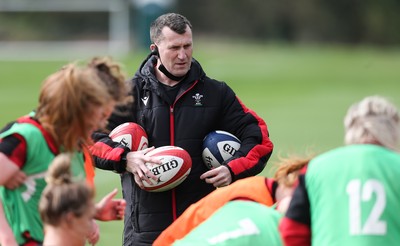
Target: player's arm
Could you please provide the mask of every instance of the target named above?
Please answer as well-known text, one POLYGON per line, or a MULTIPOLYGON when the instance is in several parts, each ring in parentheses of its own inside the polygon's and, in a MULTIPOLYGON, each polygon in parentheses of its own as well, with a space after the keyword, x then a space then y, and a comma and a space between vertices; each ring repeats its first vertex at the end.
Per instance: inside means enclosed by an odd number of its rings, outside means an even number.
POLYGON ((3 205, 3 204, 0 198, 0 245, 7 245, 14 246, 18 246, 18 243, 17 243, 11 228, 9 225, 7 220, 5 216, 3 205))
POLYGON ((308 195, 305 185, 305 174, 299 176, 299 183, 295 190, 291 201, 288 209, 285 215, 282 219, 279 226, 279 230, 283 239, 284 245, 297 245, 295 246, 311 245, 311 227, 310 206, 309 202, 308 195))
POLYGON ((0 174, 0 185, 4 186, 9 189, 14 189, 21 185, 25 181, 26 177, 25 173, 21 170, 26 160, 26 141, 21 135, 17 134, 12 134, 0 140, 0 167, 2 171, 0 174))
MULTIPOLYGON (((14 236, 11 228, 7 220, 5 215, 2 201, 0 200, 0 244, 3 245, 18 245, 14 236)), ((15 174, 19 172, 19 167, 12 161, 4 153, 0 152, 0 161, 1 165, 0 180, 0 185, 3 186, 8 182, 8 180, 12 179, 15 174)))
POLYGON ((0 152, 0 161, 1 165, 0 180, 0 185, 3 186, 5 185, 7 181, 15 175, 19 171, 19 167, 7 157, 4 153, 0 152))
POLYGON ((27 177, 27 176, 23 171, 19 170, 14 176, 13 174, 13 178, 10 179, 6 182, 4 186, 8 189, 12 190, 17 188, 23 184, 27 177))
POLYGON ((20 171, 25 162, 26 156, 26 141, 21 135, 17 134, 13 134, 6 137, 0 140, 0 166, 1 170, 0 175, 0 185, 5 186, 11 179, 11 177, 20 177, 17 175, 20 171))

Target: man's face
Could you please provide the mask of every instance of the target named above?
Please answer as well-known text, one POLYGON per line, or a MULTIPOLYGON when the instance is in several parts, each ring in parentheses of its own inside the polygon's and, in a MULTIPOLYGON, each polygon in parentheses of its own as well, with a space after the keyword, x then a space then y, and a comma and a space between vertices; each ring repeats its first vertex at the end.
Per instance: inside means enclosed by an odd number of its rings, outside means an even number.
POLYGON ((191 29, 187 26, 185 33, 181 34, 176 33, 168 27, 164 27, 162 31, 163 39, 157 44, 161 61, 165 68, 172 74, 177 77, 186 75, 185 74, 189 71, 191 63, 192 55, 193 50, 192 33, 191 29))

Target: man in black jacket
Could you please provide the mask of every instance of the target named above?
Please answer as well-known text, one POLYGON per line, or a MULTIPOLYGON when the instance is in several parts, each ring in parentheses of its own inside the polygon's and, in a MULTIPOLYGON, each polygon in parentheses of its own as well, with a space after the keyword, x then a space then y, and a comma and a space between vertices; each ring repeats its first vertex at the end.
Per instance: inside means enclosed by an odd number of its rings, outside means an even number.
POLYGON ((172 12, 158 17, 150 26, 151 46, 151 53, 141 65, 131 82, 133 87, 132 92, 136 102, 126 108, 128 115, 115 114, 110 117, 108 126, 110 130, 124 122, 136 122, 146 130, 150 146, 158 147, 168 145, 178 146, 188 151, 192 159, 192 169, 186 180, 174 189, 163 192, 149 192, 142 190, 143 182, 151 182, 155 177, 143 163, 153 161, 145 155, 148 150, 130 152, 127 148, 112 141, 107 134, 98 132, 94 135, 95 145, 91 148, 97 167, 121 173, 123 195, 127 203, 124 231, 124 245, 151 245, 157 236, 190 205, 206 195, 218 187, 226 186, 238 179, 256 175, 263 170, 273 150, 266 124, 255 112, 247 108, 236 96, 232 89, 225 83, 207 77, 201 66, 192 56, 192 24, 183 16, 172 12), (241 147, 232 158, 219 167, 209 170, 203 162, 201 156, 203 138, 212 130, 222 130, 232 133, 241 140, 241 147))

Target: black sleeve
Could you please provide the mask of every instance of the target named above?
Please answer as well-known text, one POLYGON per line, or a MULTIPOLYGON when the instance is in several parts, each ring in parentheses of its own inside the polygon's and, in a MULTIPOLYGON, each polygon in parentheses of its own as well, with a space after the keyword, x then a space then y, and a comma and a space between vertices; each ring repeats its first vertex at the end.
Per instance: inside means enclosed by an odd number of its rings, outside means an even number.
POLYGON ((95 166, 98 168, 106 170, 111 170, 120 173, 124 172, 126 168, 126 154, 130 151, 129 148, 111 140, 107 133, 100 132, 93 132, 92 137, 95 143, 90 147, 91 154, 93 155, 95 166))
POLYGON ((11 128, 11 127, 15 122, 16 121, 12 122, 11 122, 5 125, 0 131, 0 133, 4 132, 11 128))
POLYGON ((15 149, 20 145, 21 141, 21 140, 14 135, 10 135, 1 140, 0 138, 0 152, 1 152, 8 156, 11 156, 15 149))
POLYGON ((311 224, 310 213, 310 205, 308 195, 305 184, 305 176, 304 174, 299 176, 299 183, 295 190, 289 207, 287 211, 285 216, 295 221, 308 226, 308 228, 311 224))

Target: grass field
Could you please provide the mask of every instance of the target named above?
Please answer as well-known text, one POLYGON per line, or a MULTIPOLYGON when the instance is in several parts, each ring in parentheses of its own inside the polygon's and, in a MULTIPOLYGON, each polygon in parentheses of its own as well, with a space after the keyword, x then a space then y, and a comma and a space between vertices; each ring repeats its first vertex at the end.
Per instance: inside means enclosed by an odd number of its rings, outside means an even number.
MULTIPOLYGON (((272 44, 256 44, 223 42, 207 43, 200 41, 196 45, 194 57, 199 60, 208 75, 228 83, 246 105, 257 112, 268 124, 271 139, 276 146, 268 166, 276 161, 279 155, 298 154, 302 155, 308 152, 319 153, 342 144, 343 134, 342 121, 348 107, 353 103, 368 95, 381 95, 387 97, 400 107, 400 49, 377 49, 366 47, 353 48, 332 46, 288 46, 272 44)), ((0 86, 0 126, 27 112, 36 106, 37 97, 41 81, 49 74, 53 72, 66 62, 2 62, 0 64, 1 81, 0 86)), ((121 245, 122 222, 101 223, 101 239, 99 245, 121 245)), ((120 187, 118 175, 99 170, 96 177, 97 197, 103 196, 114 187, 120 187)), ((126 67, 130 77, 146 54, 138 52, 121 61, 126 67)), ((261 175, 271 175, 268 167, 261 175)))

